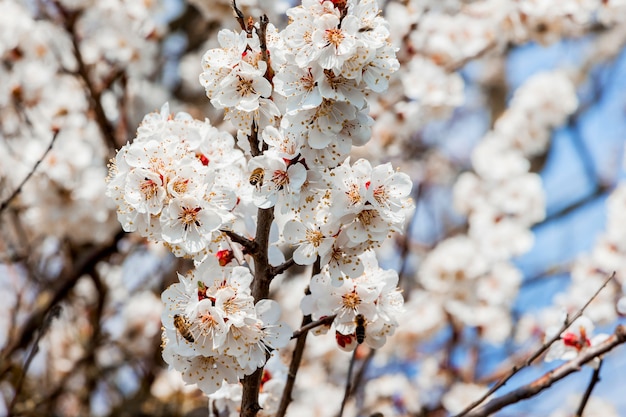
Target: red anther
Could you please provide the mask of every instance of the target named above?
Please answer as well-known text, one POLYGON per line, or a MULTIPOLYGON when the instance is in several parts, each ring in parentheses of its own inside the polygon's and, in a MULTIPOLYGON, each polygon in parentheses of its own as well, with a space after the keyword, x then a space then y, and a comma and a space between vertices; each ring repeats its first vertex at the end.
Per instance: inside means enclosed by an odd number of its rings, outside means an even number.
POLYGON ((224 249, 224 250, 217 251, 216 256, 218 259, 219 264, 223 267, 229 264, 234 258, 234 254, 232 250, 224 249))
POLYGON ((348 335, 344 335, 338 332, 336 332, 336 338, 337 344, 343 348, 345 348, 347 345, 352 343, 353 336, 348 335))
POLYGON ((196 155, 203 165, 206 166, 209 164, 209 160, 204 154, 200 153, 196 154, 196 155))

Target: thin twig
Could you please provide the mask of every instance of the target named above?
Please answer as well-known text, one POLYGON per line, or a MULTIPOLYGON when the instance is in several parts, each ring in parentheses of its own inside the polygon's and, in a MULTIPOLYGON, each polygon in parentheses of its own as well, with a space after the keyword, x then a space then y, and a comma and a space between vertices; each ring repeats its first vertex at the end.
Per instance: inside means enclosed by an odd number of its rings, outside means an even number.
POLYGON ((248 31, 247 26, 245 22, 245 17, 241 10, 237 7, 236 2, 236 0, 232 0, 232 7, 237 21, 240 25, 242 29, 243 30, 247 32, 248 31))
POLYGON ((370 349, 359 370, 356 374, 352 384, 352 391, 350 395, 354 395, 354 394, 360 385, 364 378, 367 368, 373 359, 377 349, 370 349))
POLYGON ((492 387, 481 397, 469 405, 454 417, 461 417, 466 415, 470 415, 470 411, 474 409, 486 400, 491 395, 496 391, 503 386, 515 375, 521 370, 529 366, 546 351, 550 348, 551 345, 561 338, 561 334, 577 319, 582 316, 583 313, 588 306, 615 276, 615 272, 613 272, 590 298, 581 309, 580 309, 572 316, 566 318, 562 326, 553 337, 552 337, 542 345, 521 365, 516 365, 499 381, 492 387))
POLYGON ((466 414, 469 417, 485 417, 493 414, 505 407, 536 395, 540 392, 548 388, 556 382, 575 372, 579 372, 582 366, 600 357, 614 348, 626 342, 626 327, 620 324, 613 334, 603 342, 595 346, 585 349, 575 358, 561 366, 545 374, 538 379, 521 387, 490 401, 482 407, 466 414))
POLYGON ((252 255, 257 252, 258 246, 255 240, 249 239, 240 235, 235 232, 228 230, 221 230, 221 232, 227 235, 232 241, 237 243, 244 247, 246 251, 246 253, 252 255))
POLYGON ((603 359, 600 359, 597 366, 594 370, 588 386, 582 398, 581 402, 577 411, 575 417, 582 417, 585 408, 593 390, 595 386, 600 380, 600 371, 603 363, 603 359))
POLYGON ((344 390, 344 395, 338 415, 338 417, 342 417, 347 401, 350 396, 352 389, 352 374, 354 366, 356 359, 357 347, 353 351, 348 370, 347 374, 345 392, 344 390))
POLYGON ((311 330, 317 327, 324 325, 330 325, 335 319, 336 315, 330 315, 332 316, 327 316, 315 321, 311 321, 306 324, 302 325, 298 330, 295 330, 291 338, 292 339, 297 338, 311 330))
POLYGON ((280 265, 271 268, 271 275, 276 276, 282 273, 288 269, 295 265, 295 261, 291 258, 280 265))
POLYGON ((59 316, 62 310, 61 305, 55 305, 49 311, 39 329, 38 328, 37 336, 21 370, 18 382, 15 387, 15 392, 8 409, 8 415, 11 416, 20 394, 27 371, 33 359, 39 350, 39 343, 41 339, 45 334, 49 328, 53 320, 59 316))
POLYGON ((29 180, 43 160, 45 159, 47 155, 51 150, 57 138, 60 131, 58 130, 54 130, 52 139, 48 147, 38 161, 35 164, 29 173, 19 185, 13 192, 0 206, 0 213, 6 209, 14 198, 20 193, 25 183, 29 180))
POLYGON ((101 100, 102 90, 97 90, 91 79, 81 51, 75 25, 76 25, 76 19, 69 19, 65 26, 67 31, 70 36, 73 47, 74 56, 78 66, 78 75, 83 82, 88 92, 88 100, 92 109, 95 113, 97 123, 99 127, 107 146, 113 151, 118 147, 114 132, 114 129, 105 112, 101 100))
MULTIPOLYGON (((306 342, 306 338, 308 334, 308 331, 303 331, 297 336, 296 345, 293 352, 285 385, 278 410, 275 417, 284 417, 288 407, 292 400, 292 393, 295 383, 295 381, 302 359, 306 342)), ((321 269, 319 256, 315 263, 314 263, 311 276, 314 276, 319 273, 321 269)), ((309 315, 303 317, 300 329, 301 330, 305 329, 312 321, 311 316, 309 315)), ((310 294, 310 291, 307 287, 305 294, 310 294)))

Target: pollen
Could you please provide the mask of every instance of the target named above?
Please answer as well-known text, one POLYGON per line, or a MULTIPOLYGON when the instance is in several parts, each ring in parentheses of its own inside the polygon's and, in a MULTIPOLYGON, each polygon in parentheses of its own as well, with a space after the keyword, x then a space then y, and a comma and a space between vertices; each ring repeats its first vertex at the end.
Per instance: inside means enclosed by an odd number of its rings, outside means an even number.
POLYGON ((257 93, 256 92, 253 85, 253 81, 248 79, 244 79, 238 76, 239 80, 239 81, 237 85, 237 91, 241 97, 245 97, 250 95, 254 95, 257 93))
POLYGON ((333 45, 337 48, 342 42, 345 37, 341 29, 333 28, 335 29, 327 29, 325 33, 325 39, 328 43, 333 45))
POLYGON ((348 191, 345 192, 351 204, 351 205, 355 205, 359 204, 362 200, 362 197, 360 192, 359 185, 356 183, 350 183, 348 191))
POLYGON ((289 184, 289 178, 287 172, 282 170, 275 170, 272 176, 272 181, 278 188, 282 189, 284 186, 289 184))
POLYGON ((307 229, 306 234, 305 236, 307 241, 313 245, 314 247, 318 247, 322 242, 324 237, 322 233, 319 231, 315 230, 307 229))
POLYGON ((172 187, 175 192, 179 194, 183 194, 187 192, 189 181, 189 179, 179 179, 173 183, 173 187, 172 187))
POLYGON ((189 227, 195 224, 197 227, 201 227, 201 222, 197 219, 198 215, 202 208, 198 207, 192 208, 182 207, 182 212, 179 216, 178 219, 183 223, 185 231, 187 231, 189 227))
POLYGON ((140 185, 140 189, 141 193, 145 196, 146 200, 149 200, 153 198, 157 193, 158 188, 158 184, 152 180, 146 177, 141 183, 140 185))
POLYGON ((361 304, 361 300, 359 295, 357 294, 355 290, 352 291, 352 292, 342 295, 342 301, 344 308, 349 309, 356 310, 359 305, 361 304))
POLYGON ((379 204, 382 206, 386 205, 387 201, 388 201, 389 197, 388 193, 385 187, 381 185, 381 186, 377 187, 373 192, 373 197, 377 202, 379 204))
POLYGON ((375 210, 363 210, 357 216, 360 222, 365 225, 368 226, 372 223, 377 214, 375 210))

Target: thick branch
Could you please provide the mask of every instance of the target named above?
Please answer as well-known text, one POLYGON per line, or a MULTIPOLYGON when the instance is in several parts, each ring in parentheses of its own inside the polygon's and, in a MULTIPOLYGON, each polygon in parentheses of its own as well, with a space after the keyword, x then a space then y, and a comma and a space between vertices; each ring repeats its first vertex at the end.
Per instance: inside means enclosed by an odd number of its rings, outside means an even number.
POLYGON ((621 325, 616 328, 615 333, 602 343, 596 346, 588 348, 582 351, 577 357, 561 366, 547 373, 538 379, 513 391, 492 400, 482 407, 467 414, 468 417, 482 417, 490 415, 509 405, 534 396, 540 392, 548 388, 553 384, 571 374, 580 370, 582 366, 594 360, 609 351, 626 342, 626 327, 621 325))
MULTIPOLYGON (((269 289, 272 278, 271 268, 268 257, 268 252, 270 231, 274 216, 273 208, 268 209, 259 209, 257 216, 257 229, 255 239, 257 250, 253 253, 254 265, 254 279, 252 283, 252 295, 256 303, 260 300, 269 298, 269 289)), ((260 409, 258 401, 258 395, 260 390, 263 368, 259 368, 253 374, 246 376, 243 380, 243 387, 241 411, 241 417, 254 417, 260 409)))

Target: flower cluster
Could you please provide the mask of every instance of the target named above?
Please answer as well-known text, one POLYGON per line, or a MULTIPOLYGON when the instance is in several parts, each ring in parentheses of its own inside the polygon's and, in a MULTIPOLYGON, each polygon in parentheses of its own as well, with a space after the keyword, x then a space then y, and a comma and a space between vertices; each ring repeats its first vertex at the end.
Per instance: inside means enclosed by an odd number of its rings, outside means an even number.
POLYGON ((187 113, 179 113, 172 118, 167 104, 162 107, 161 112, 148 114, 139 127, 134 141, 121 148, 111 166, 107 195, 114 199, 118 206, 118 219, 126 231, 136 231, 152 240, 166 242, 177 255, 201 258, 210 250, 216 252, 220 246, 210 247, 220 234, 219 229, 235 219, 231 212, 237 203, 237 197, 232 186, 241 182, 240 172, 244 162, 242 152, 234 148, 234 140, 230 134, 218 131, 206 120, 202 122, 192 119, 187 113))
POLYGON ((305 0, 302 5, 289 10, 290 24, 281 32, 264 20, 256 24, 242 22, 242 32, 223 30, 218 35, 220 47, 205 52, 200 80, 213 106, 225 110, 225 118, 237 127, 237 139, 185 113, 170 114, 168 105, 144 118, 133 142, 123 147, 111 165, 108 194, 118 204, 118 218, 124 229, 166 244, 176 255, 194 258, 196 269, 163 292, 164 358, 189 383, 196 383, 207 395, 216 392, 224 382, 232 383, 264 366, 267 352, 285 346, 291 334, 279 320, 280 310, 276 302, 254 297, 250 286, 258 268, 250 248, 235 241, 254 236, 256 209, 272 210, 275 221, 272 228, 270 262, 277 266, 285 257, 278 249, 290 246, 295 264, 310 265, 318 261, 323 267, 311 285, 311 295, 303 301, 303 311, 316 317, 334 315, 338 346, 350 350, 363 341, 378 348, 396 328, 403 301, 397 287, 398 275, 379 268, 372 251, 394 232, 401 230, 412 204, 410 197, 412 184, 408 175, 394 171, 390 163, 374 166, 362 159, 352 163, 348 156, 353 145, 362 145, 371 137, 366 94, 386 89, 389 77, 398 67, 394 49, 388 42, 388 30, 375 1, 337 3, 305 0), (330 293, 334 304, 323 300, 330 293), (357 316, 362 330, 357 337, 357 316), (233 243, 227 235, 238 235, 233 243))
MULTIPOLYGON (((358 343, 364 342, 373 348, 379 348, 383 346, 388 336, 392 335, 398 325, 397 316, 403 311, 402 307, 404 302, 401 293, 397 288, 398 276, 396 272, 391 270, 384 271, 375 264, 375 258, 371 256, 362 274, 352 279, 345 278, 339 287, 330 284, 331 277, 327 274, 319 274, 313 277, 310 286, 310 293, 302 301, 302 309, 305 314, 310 314, 315 321, 325 317, 336 315, 333 323, 337 345, 343 350, 353 350, 358 343), (357 327, 360 326, 365 330, 364 340, 359 340, 357 327)), ((327 331, 329 327, 323 327, 321 331, 327 331)))
POLYGON ((196 383, 207 395, 216 392, 224 382, 235 383, 245 375, 249 375, 266 362, 266 354, 287 344, 292 332, 287 325, 279 321, 280 309, 276 301, 264 299, 255 304, 249 288, 253 277, 246 267, 220 268, 215 258, 209 258, 187 276, 179 275, 180 283, 171 285, 161 296, 165 306, 162 317, 163 322, 164 358, 171 367, 181 372, 186 383, 196 383))

